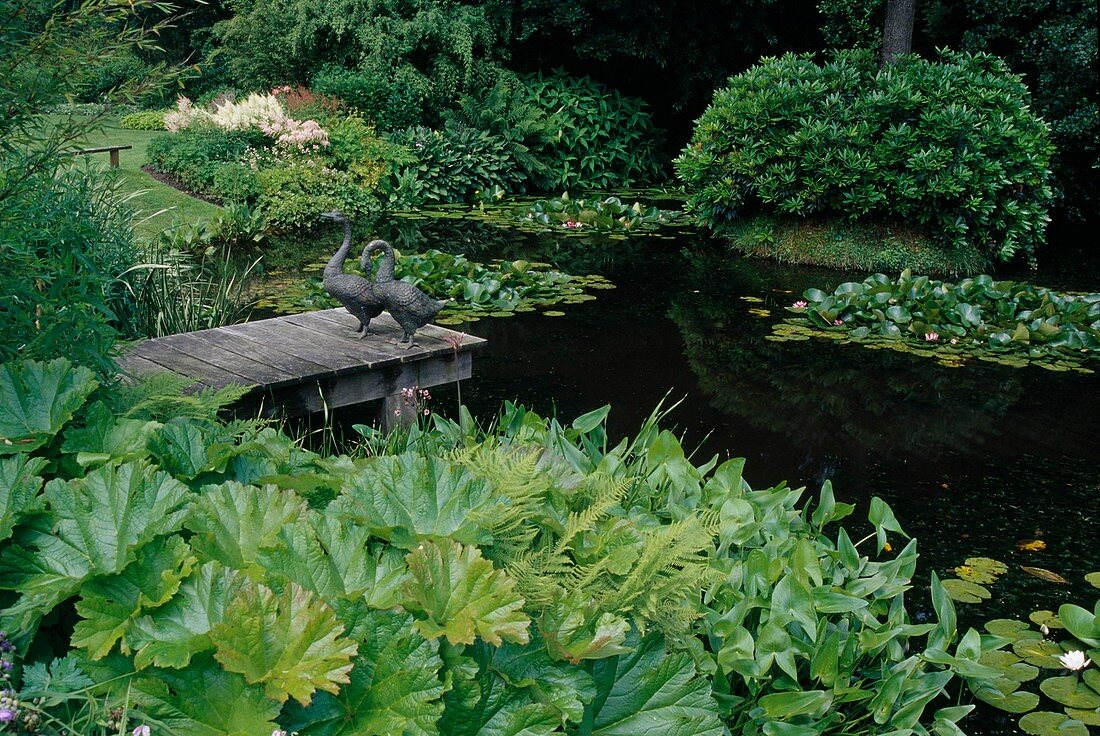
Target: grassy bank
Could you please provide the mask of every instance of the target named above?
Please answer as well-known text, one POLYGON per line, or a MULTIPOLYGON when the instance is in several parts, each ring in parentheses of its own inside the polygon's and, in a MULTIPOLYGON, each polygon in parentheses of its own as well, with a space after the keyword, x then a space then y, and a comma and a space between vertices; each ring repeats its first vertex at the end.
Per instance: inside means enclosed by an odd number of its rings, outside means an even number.
MULTIPOLYGON (((131 145, 133 150, 120 151, 119 184, 123 192, 133 196, 131 203, 137 211, 134 228, 140 237, 151 237, 169 226, 175 221, 190 223, 212 219, 221 211, 220 207, 188 195, 157 180, 141 168, 149 162, 145 151, 148 144, 154 137, 165 134, 160 131, 130 130, 121 128, 117 117, 104 118, 102 126, 88 135, 79 145, 88 148, 115 145, 131 145)), ((108 168, 108 154, 102 153, 79 157, 80 164, 108 168)))

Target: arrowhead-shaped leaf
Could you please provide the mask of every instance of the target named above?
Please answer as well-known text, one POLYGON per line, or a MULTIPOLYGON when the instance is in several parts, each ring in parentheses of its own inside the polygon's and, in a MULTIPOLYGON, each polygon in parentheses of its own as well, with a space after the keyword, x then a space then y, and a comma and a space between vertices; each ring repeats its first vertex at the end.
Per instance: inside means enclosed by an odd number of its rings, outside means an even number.
POLYGON ((490 643, 499 645, 503 639, 520 643, 527 643, 530 620, 523 611, 524 600, 515 590, 515 581, 503 571, 495 570, 491 562, 483 558, 477 548, 450 541, 425 542, 407 556, 411 577, 405 587, 407 609, 423 615, 416 622, 417 629, 429 639, 445 636, 453 644, 472 644, 477 636, 490 643))
POLYGON ((18 455, 13 457, 0 457, 0 541, 6 540, 10 536, 21 515, 37 507, 36 498, 44 480, 38 475, 48 462, 42 458, 31 458, 25 455, 18 455))
POLYGON ((214 625, 223 621, 226 608, 235 597, 243 582, 241 574, 225 568, 214 561, 202 566, 181 584, 178 592, 168 603, 141 617, 134 624, 129 639, 135 652, 135 666, 141 670, 152 664, 161 667, 181 668, 187 666, 196 653, 214 647, 208 633, 214 625))
POLYGON ((280 546, 279 533, 283 527, 306 515, 307 508, 304 500, 292 493, 270 486, 259 488, 230 481, 206 490, 203 495, 195 502, 188 528, 199 533, 192 543, 195 550, 208 559, 215 560, 235 569, 245 569, 255 563, 261 548, 280 546))
POLYGON ((602 659, 594 663, 593 674, 599 694, 589 708, 593 724, 592 736, 723 736, 725 730, 717 714, 718 710, 707 679, 698 675, 690 656, 685 653, 667 654, 661 636, 651 635, 638 641, 635 651, 610 659, 602 659))
POLYGON ((268 696, 283 703, 289 695, 307 706, 317 688, 336 694, 340 685, 349 682, 348 673, 357 650, 357 643, 340 635, 345 631, 330 607, 296 584, 288 584, 280 596, 260 584, 247 583, 226 609, 224 621, 213 626, 210 635, 216 647, 215 658, 229 671, 242 673, 250 684, 263 683, 268 696))
POLYGON ((346 516, 367 527, 372 535, 384 539, 401 548, 414 549, 422 539, 439 539, 448 538, 467 544, 483 544, 491 541, 491 536, 475 522, 472 511, 491 500, 492 494, 486 481, 476 477, 464 468, 438 458, 426 458, 413 453, 397 456, 383 456, 371 463, 344 491, 331 507, 332 511, 346 516))
POLYGON ((0 365, 0 455, 18 452, 30 452, 42 446, 60 431, 98 385, 93 372, 87 368, 73 365, 65 359, 59 358, 47 363, 35 361, 14 362, 0 365))
POLYGON ((189 666, 181 670, 165 670, 134 678, 131 696, 143 712, 163 723, 173 736, 262 736, 271 733, 279 727, 273 722, 280 710, 279 704, 267 697, 261 687, 247 684, 241 675, 225 671, 207 654, 195 658, 189 666))
POLYGON ((309 707, 303 708, 291 702, 286 709, 287 730, 307 736, 387 736, 392 733, 413 736, 435 736, 436 724, 443 712, 443 681, 438 674, 442 664, 437 652, 437 643, 427 641, 413 629, 411 616, 373 611, 350 676, 350 683, 342 687, 337 695, 318 693, 309 707))
MULTIPOLYGON (((76 611, 82 620, 76 624, 72 638, 72 645, 86 649, 91 659, 100 659, 110 652, 115 643, 127 635, 136 618, 146 609, 161 606, 171 598, 180 587, 180 581, 189 574, 194 560, 186 543, 178 536, 159 538, 138 551, 136 559, 121 574, 98 578, 86 583, 81 590, 82 598, 76 605, 76 611)), ((122 653, 130 653, 125 639, 122 645, 122 653)))

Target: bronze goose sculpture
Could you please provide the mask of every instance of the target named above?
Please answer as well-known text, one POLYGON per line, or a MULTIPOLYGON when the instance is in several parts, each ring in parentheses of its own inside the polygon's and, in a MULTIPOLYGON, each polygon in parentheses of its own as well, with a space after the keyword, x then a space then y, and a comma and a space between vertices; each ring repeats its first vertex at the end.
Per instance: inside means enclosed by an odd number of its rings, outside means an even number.
POLYGON ((393 249, 386 241, 378 240, 370 242, 360 259, 365 271, 369 268, 371 254, 379 248, 385 252, 372 286, 374 296, 398 323, 404 331, 404 338, 398 342, 412 348, 414 333, 427 323, 446 306, 446 302, 433 299, 415 286, 394 277, 395 259, 393 249))
POLYGON ((352 227, 347 217, 338 211, 321 214, 321 217, 342 224, 344 231, 344 239, 339 249, 326 264, 323 275, 323 288, 359 320, 360 325, 357 331, 360 339, 371 333, 369 327, 371 320, 382 312, 384 307, 375 295, 373 286, 370 281, 357 275, 344 273, 343 268, 352 243, 352 227))

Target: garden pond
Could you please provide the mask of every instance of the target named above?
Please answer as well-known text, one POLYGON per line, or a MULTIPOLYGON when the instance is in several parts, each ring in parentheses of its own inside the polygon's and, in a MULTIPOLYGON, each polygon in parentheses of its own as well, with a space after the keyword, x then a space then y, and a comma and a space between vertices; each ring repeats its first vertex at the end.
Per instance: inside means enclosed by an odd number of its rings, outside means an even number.
MULTIPOLYGON (((889 502, 906 531, 919 539, 924 582, 931 571, 950 580, 969 557, 1002 560, 1009 570, 987 586, 992 598, 979 604, 959 604, 961 622, 973 626, 996 617, 1025 618, 1033 611, 1071 602, 1091 608, 1098 592, 1083 577, 1100 569, 1100 434, 1100 374, 1010 366, 975 360, 956 368, 916 355, 820 339, 765 340, 805 289, 862 280, 866 275, 737 257, 699 231, 669 226, 640 238, 508 227, 450 209, 433 216, 399 217, 381 226, 378 234, 408 253, 435 248, 477 261, 520 259, 548 263, 568 273, 602 276, 616 287, 599 289, 594 300, 543 306, 543 310, 485 317, 458 327, 489 341, 475 361, 473 378, 461 384, 461 398, 479 420, 490 421, 506 400, 567 420, 609 403, 611 436, 630 435, 658 404, 676 405, 664 423, 685 436, 699 463, 713 455, 747 458, 745 477, 756 488, 781 483, 816 488, 829 479, 839 500, 865 504, 875 494, 889 502)), ((1030 279, 1052 288, 1097 291, 1100 276, 1052 263, 1030 279)), ((1013 716, 989 711, 982 733, 1016 733, 1013 716)), ((433 410, 452 415, 457 402, 454 387, 433 389, 433 410)), ((367 420, 366 410, 349 407, 336 418, 344 427, 367 420)), ((912 602, 928 606, 923 591, 912 602)))

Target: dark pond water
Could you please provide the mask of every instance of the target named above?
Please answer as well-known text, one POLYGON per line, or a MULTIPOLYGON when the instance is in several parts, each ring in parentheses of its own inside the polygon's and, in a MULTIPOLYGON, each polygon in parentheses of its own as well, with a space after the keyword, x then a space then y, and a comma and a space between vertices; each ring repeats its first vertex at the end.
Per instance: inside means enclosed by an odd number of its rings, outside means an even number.
MULTIPOLYGON (((610 402, 612 434, 631 434, 664 396, 681 402, 667 419, 703 459, 714 454, 747 458, 746 478, 758 488, 786 481, 815 490, 829 478, 839 499, 863 503, 875 494, 890 502, 905 529, 920 539, 924 582, 931 569, 945 577, 968 556, 989 556, 1008 563, 1011 571, 991 587, 994 599, 978 606, 959 606, 962 619, 974 624, 999 616, 1017 617, 1069 601, 1090 606, 1098 594, 1082 576, 1100 568, 1100 431, 1100 374, 1054 373, 1038 367, 1013 368, 979 362, 953 369, 916 356, 824 341, 774 342, 763 339, 786 306, 806 287, 831 287, 866 274, 789 266, 732 256, 718 243, 688 230, 668 238, 628 241, 561 239, 521 234, 459 219, 396 225, 385 234, 412 250, 434 247, 476 259, 526 257, 550 262, 572 273, 600 273, 618 285, 591 302, 559 306, 565 317, 522 314, 508 318, 486 318, 462 328, 488 340, 487 350, 475 359, 473 378, 462 385, 463 399, 479 418, 490 419, 505 399, 568 419, 610 402), (1019 565, 1049 568, 1071 581, 1063 586, 1022 573, 1019 565), (1017 540, 1042 538, 1047 549, 1032 554, 1016 550, 1017 540), (749 308, 772 309, 771 317, 753 316, 749 308)), ((1069 260, 1033 277, 1041 285, 1100 290, 1100 278, 1081 273, 1069 260)), ((454 392, 439 391, 436 398, 440 411, 454 406, 454 392)), ((990 714, 985 734, 1009 728, 990 714)))

